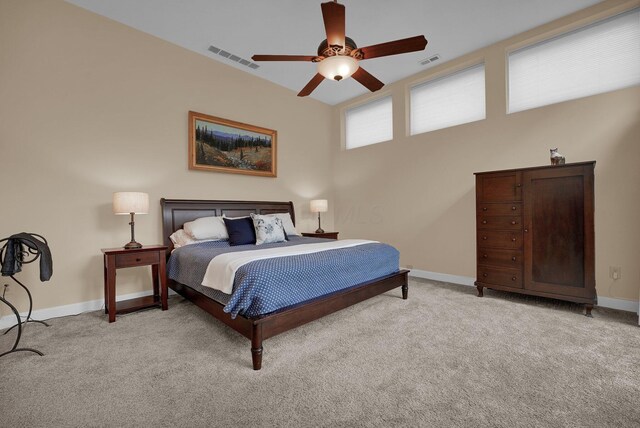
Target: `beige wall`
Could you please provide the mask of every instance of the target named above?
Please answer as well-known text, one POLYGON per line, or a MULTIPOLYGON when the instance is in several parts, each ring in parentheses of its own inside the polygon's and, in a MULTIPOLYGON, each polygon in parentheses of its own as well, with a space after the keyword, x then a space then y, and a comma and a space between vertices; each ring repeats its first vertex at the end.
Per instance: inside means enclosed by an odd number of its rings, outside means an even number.
MULTIPOLYGON (((640 232, 634 217, 640 210, 637 188, 640 183, 640 87, 632 88, 506 116, 504 48, 543 33, 612 12, 613 6, 640 2, 608 1, 570 17, 384 88, 382 92, 394 95, 394 141, 349 151, 341 150, 339 127, 343 105, 331 107, 310 99, 299 99, 293 92, 63 2, 43 0, 0 0, 0 194, 2 198, 0 238, 19 231, 38 232, 49 238, 54 256, 54 275, 50 283, 39 283, 36 266, 27 266, 20 276, 33 290, 36 309, 102 299, 102 260, 99 248, 120 246, 129 240, 127 218, 111 214, 111 193, 122 190, 138 190, 150 193, 151 213, 137 218, 137 239, 145 244, 161 242, 160 197, 184 198, 294 200, 301 230, 315 230, 315 216, 308 211, 308 199, 326 196, 335 210, 335 228, 345 237, 365 237, 387 241, 400 248, 403 264, 430 271, 473 277, 474 273, 474 171, 547 164, 549 147, 558 146, 570 161, 596 160, 596 222, 598 295, 638 300, 640 232), (187 112, 191 110, 278 130, 278 179, 187 170, 187 112), (405 134, 405 91, 410 83, 484 57, 487 71, 487 120, 411 137, 405 134), (614 283, 608 279, 608 265, 622 266, 622 278, 614 283)), ((137 269, 119 271, 119 295, 148 289, 149 274, 137 269)), ((25 298, 15 286, 6 295, 24 311, 25 298)), ((325 230, 334 229, 334 212, 322 216, 325 230)), ((2 306, 0 316, 9 314, 2 306)))
POLYGON ((366 237, 393 243, 401 251, 401 264, 428 271, 475 278, 475 209, 474 172, 549 164, 549 148, 558 146, 569 162, 596 160, 596 274, 598 295, 638 301, 640 277, 640 228, 638 224, 640 173, 640 86, 513 114, 506 115, 505 51, 512 46, 576 26, 639 4, 638 1, 608 1, 591 8, 385 87, 380 94, 369 95, 338 106, 334 112, 334 121, 339 124, 345 108, 377 96, 392 94, 394 106, 394 141, 352 150, 341 150, 337 142, 342 138, 337 130, 334 136, 333 184, 336 200, 335 224, 343 237, 366 237), (486 120, 413 136, 406 136, 407 90, 410 85, 484 59, 486 66, 487 107, 486 120), (621 280, 614 281, 608 278, 609 265, 622 266, 621 280))
MULTIPOLYGON (((130 190, 149 192, 151 202, 150 214, 136 217, 136 237, 144 244, 161 243, 160 197, 217 199, 294 200, 301 230, 315 230, 315 216, 308 211, 308 199, 319 197, 333 198, 330 188, 330 149, 331 107, 311 99, 299 99, 292 91, 63 2, 46 0, 0 0, 0 216, 0 238, 21 231, 39 232, 50 241, 54 262, 54 275, 49 283, 39 283, 37 266, 27 266, 20 275, 33 291, 36 309, 101 299, 103 275, 100 248, 120 246, 129 240, 128 217, 112 215, 110 202, 113 191, 130 190), (187 112, 191 110, 278 130, 278 178, 270 178, 187 170, 187 112)), ((119 271, 118 295, 149 289, 149 274, 138 269, 119 271)), ((21 289, 10 287, 6 297, 26 310, 21 289)), ((332 212, 322 216, 327 229, 333 229, 332 212)), ((10 312, 2 305, 0 316, 10 312)))

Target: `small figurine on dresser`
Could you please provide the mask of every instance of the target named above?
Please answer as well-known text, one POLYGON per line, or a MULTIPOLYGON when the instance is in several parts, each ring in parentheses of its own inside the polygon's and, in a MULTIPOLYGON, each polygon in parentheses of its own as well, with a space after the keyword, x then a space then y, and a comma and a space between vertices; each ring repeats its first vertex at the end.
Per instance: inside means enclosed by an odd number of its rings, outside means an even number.
POLYGON ((561 154, 559 153, 557 148, 553 148, 551 149, 550 150, 550 156, 551 164, 554 165, 564 165, 565 163, 565 157, 561 154))

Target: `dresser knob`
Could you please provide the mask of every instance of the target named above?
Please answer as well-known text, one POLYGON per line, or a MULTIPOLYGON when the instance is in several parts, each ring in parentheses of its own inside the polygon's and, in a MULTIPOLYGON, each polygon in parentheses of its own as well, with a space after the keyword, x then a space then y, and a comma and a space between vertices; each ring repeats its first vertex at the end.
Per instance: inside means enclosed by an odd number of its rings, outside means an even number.
POLYGON ((487 240, 487 236, 483 236, 482 238, 483 240, 487 240))
POLYGON ((512 208, 511 209, 515 211, 517 209, 516 206, 512 206, 512 208))
POLYGON ((512 279, 512 281, 516 281, 517 278, 514 276, 510 279, 512 279))
POLYGON ((483 211, 487 211, 489 209, 487 207, 483 207, 482 209, 483 211))
POLYGON ((516 256, 512 257, 512 261, 516 262, 514 261, 516 261, 516 257, 514 257, 516 256))
POLYGON ((487 220, 483 220, 482 223, 483 224, 487 224, 487 220))
POLYGON ((482 276, 486 278, 488 275, 487 273, 483 273, 483 275, 482 276))
POLYGON ((512 237, 512 242, 515 242, 516 240, 515 236, 513 239, 512 237))
POLYGON ((516 187, 520 188, 522 186, 521 183, 518 183, 517 185, 516 183, 516 187))
POLYGON ((514 220, 512 221, 511 222, 512 225, 516 225, 518 223, 514 220))
POLYGON ((524 232, 528 232, 528 229, 526 228, 525 227, 524 232))
POLYGON ((484 259, 488 258, 488 255, 487 254, 483 254, 483 258, 486 258, 484 259))

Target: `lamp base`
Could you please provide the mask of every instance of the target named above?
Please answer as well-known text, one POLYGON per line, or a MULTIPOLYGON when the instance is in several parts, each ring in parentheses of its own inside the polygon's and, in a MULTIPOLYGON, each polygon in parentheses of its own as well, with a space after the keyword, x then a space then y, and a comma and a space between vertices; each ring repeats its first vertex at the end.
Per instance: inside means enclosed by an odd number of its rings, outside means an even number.
POLYGON ((125 249, 135 249, 142 248, 142 244, 139 243, 135 241, 131 241, 124 246, 125 249))
POLYGON ((317 233, 325 233, 325 231, 323 229, 319 228, 314 232, 317 233))

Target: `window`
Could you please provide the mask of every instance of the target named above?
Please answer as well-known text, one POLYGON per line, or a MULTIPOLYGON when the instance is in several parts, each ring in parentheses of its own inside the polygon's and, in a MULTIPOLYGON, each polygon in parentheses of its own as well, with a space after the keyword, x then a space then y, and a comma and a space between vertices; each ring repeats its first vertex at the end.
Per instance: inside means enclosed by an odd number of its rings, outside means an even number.
POLYGON ((391 95, 347 110, 345 114, 346 148, 350 149, 392 140, 393 136, 393 121, 392 102, 391 95))
POLYGON ((629 87, 640 83, 640 8, 577 30, 515 51, 509 54, 508 60, 509 72, 509 109, 510 113, 629 87))
POLYGON ((485 68, 483 63, 443 77, 412 87, 410 91, 410 131, 412 135, 485 119, 486 115, 485 102, 485 68))

